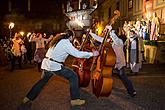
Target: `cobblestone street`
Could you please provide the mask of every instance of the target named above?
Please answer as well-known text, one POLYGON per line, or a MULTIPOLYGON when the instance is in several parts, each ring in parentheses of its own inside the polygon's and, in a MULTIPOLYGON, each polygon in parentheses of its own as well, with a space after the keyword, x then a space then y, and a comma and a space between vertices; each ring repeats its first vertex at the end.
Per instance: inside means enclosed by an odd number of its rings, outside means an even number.
MULTIPOLYGON (((86 88, 81 88, 81 97, 86 100, 86 104, 82 106, 77 106, 71 107, 70 104, 69 86, 67 81, 57 76, 53 77, 37 98, 33 103, 32 110, 165 110, 164 102, 165 100, 165 85, 164 87, 165 81, 165 70, 164 66, 159 64, 155 65, 144 64, 143 68, 138 75, 134 76, 127 72, 129 78, 131 79, 134 85, 137 92, 137 96, 131 99, 127 94, 125 89, 118 77, 114 76, 114 80, 112 93, 109 97, 105 97, 97 98, 92 94, 92 89, 91 84, 86 88)), ((35 65, 25 64, 22 70, 17 69, 12 72, 8 71, 8 67, 0 67, 0 110, 16 110, 19 105, 21 101, 28 91, 37 80, 40 79, 40 74, 42 73, 37 72, 35 65)))

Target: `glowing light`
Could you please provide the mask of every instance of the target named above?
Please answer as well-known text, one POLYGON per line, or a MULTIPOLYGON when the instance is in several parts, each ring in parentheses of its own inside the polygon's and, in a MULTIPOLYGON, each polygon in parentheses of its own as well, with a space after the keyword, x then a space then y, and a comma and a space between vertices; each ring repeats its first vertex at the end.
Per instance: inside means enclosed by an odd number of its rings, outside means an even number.
POLYGON ((10 22, 9 27, 9 29, 12 29, 13 28, 15 24, 12 22, 10 22))
POLYGON ((24 33, 22 30, 20 33, 23 37, 24 33))
POLYGON ((27 35, 28 38, 31 34, 31 33, 30 31, 27 35))
POLYGON ((97 27, 96 32, 97 30, 98 35, 101 35, 103 30, 104 29, 102 25, 98 24, 97 27))
POLYGON ((75 22, 80 26, 83 28, 84 24, 85 23, 83 23, 77 19, 75 19, 75 22))

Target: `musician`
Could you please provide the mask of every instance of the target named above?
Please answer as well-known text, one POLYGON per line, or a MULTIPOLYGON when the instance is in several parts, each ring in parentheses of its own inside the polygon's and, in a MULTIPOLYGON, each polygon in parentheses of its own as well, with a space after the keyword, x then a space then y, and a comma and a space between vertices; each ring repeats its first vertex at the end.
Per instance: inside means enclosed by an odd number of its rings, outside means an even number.
POLYGON ((69 56, 67 55, 71 55, 78 58, 89 58, 93 56, 98 56, 99 54, 99 52, 98 51, 88 52, 80 51, 75 48, 72 44, 72 42, 75 36, 74 37, 74 32, 70 30, 67 30, 65 33, 59 34, 56 35, 51 42, 50 48, 49 48, 43 61, 41 67, 43 69, 44 75, 31 89, 23 100, 23 102, 22 106, 24 106, 24 107, 33 101, 39 94, 42 89, 53 75, 57 75, 63 77, 68 80, 69 80, 70 86, 70 92, 71 100, 70 102, 72 106, 77 105, 81 105, 85 103, 85 100, 80 99, 79 89, 78 82, 78 76, 70 69, 65 66, 64 65, 65 59, 69 56))
MULTIPOLYGON (((115 67, 117 70, 117 74, 120 78, 124 85, 127 90, 128 94, 132 97, 134 97, 136 95, 136 91, 135 91, 131 81, 129 80, 124 71, 124 67, 126 66, 125 58, 123 48, 123 42, 120 38, 116 37, 118 36, 116 35, 114 29, 113 31, 111 26, 106 26, 107 29, 109 29, 109 33, 112 40, 111 39, 112 45, 112 47, 116 55, 116 63, 115 67)), ((101 42, 103 41, 103 38, 98 36, 95 34, 90 32, 90 35, 97 40, 101 42)), ((108 41, 110 41, 109 38, 108 41)))

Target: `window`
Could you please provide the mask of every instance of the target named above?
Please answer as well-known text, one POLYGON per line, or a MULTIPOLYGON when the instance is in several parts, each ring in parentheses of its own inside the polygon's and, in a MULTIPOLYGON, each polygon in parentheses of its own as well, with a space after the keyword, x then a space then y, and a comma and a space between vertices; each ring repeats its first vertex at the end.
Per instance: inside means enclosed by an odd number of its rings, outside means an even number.
POLYGON ((109 9, 109 19, 111 16, 111 6, 109 9))
POLYGON ((132 0, 129 0, 128 4, 128 8, 132 8, 133 4, 132 0))
POLYGON ((119 10, 120 5, 118 1, 117 3, 117 5, 116 9, 119 10))

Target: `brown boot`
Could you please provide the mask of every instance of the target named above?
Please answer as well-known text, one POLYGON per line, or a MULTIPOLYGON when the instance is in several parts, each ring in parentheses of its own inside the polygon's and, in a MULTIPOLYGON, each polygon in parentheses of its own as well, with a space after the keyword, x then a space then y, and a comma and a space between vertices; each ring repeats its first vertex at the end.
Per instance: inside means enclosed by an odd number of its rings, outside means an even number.
POLYGON ((22 103, 25 103, 23 104, 27 103, 32 102, 29 98, 25 97, 22 101, 22 103))
POLYGON ((32 105, 32 101, 26 97, 25 97, 22 102, 18 107, 17 110, 31 110, 32 105))
POLYGON ((77 105, 81 105, 85 104, 85 100, 77 99, 73 100, 71 100, 71 105, 73 106, 77 105))

